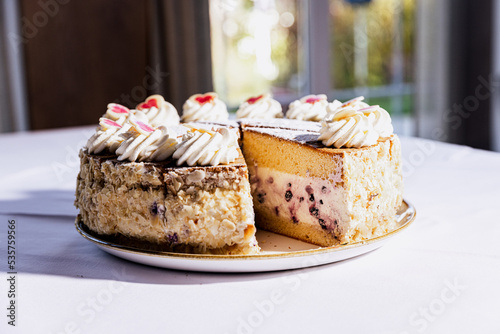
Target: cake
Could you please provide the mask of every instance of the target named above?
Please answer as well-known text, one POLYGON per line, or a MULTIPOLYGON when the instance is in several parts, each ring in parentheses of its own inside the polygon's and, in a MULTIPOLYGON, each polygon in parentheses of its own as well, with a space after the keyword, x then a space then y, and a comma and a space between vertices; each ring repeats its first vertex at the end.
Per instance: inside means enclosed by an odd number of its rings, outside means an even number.
POLYGON ((80 154, 82 167, 77 180, 76 205, 80 211, 78 218, 92 232, 108 240, 147 249, 178 252, 221 254, 253 254, 259 252, 255 237, 254 216, 246 166, 241 156, 232 164, 209 167, 178 167, 171 163, 143 163, 118 161, 113 155, 93 155, 84 150, 80 154))
MULTIPOLYGON (((389 114, 382 107, 366 105, 361 97, 343 103, 336 101, 325 104, 323 96, 312 95, 301 99, 306 115, 312 115, 310 108, 325 114, 321 122, 286 119, 240 119, 238 123, 203 114, 204 121, 195 121, 178 126, 166 124, 153 126, 148 113, 164 103, 158 97, 146 99, 140 110, 129 110, 123 106, 111 104, 99 122, 100 126, 80 153, 81 167, 78 178, 75 204, 80 211, 78 219, 90 232, 102 238, 142 248, 176 252, 222 254, 255 254, 260 251, 255 237, 256 227, 325 247, 362 241, 384 234, 396 227, 396 212, 402 202, 401 149, 399 139, 393 132, 389 114)), ((194 105, 219 115, 220 106, 214 93, 192 95, 185 105, 194 105)))
POLYGON ((243 151, 249 170, 257 227, 323 246, 345 244, 364 240, 386 233, 396 227, 396 212, 402 202, 401 147, 398 137, 394 135, 389 115, 382 107, 366 105, 361 97, 342 103, 332 103, 327 117, 319 124, 311 125, 307 122, 295 122, 294 128, 285 122, 245 121, 242 126, 243 136, 243 151))
POLYGON ((383 234, 395 228, 396 209, 400 207, 402 186, 400 158, 400 143, 397 137, 393 136, 379 140, 375 145, 361 148, 345 149, 328 148, 318 141, 319 134, 308 131, 265 128, 253 128, 247 125, 243 130, 243 149, 249 170, 257 227, 322 246, 329 246, 359 241, 383 234))
POLYGON ((124 124, 129 129, 123 132, 120 124, 104 117, 100 119, 100 126, 80 154, 81 165, 77 181, 75 205, 80 211, 77 219, 92 233, 104 239, 140 248, 176 252, 220 254, 253 254, 259 251, 255 236, 254 216, 247 167, 237 143, 237 137, 234 131, 224 127, 211 126, 212 130, 205 129, 201 126, 195 129, 192 125, 154 128, 135 117, 136 112, 131 112, 124 124))

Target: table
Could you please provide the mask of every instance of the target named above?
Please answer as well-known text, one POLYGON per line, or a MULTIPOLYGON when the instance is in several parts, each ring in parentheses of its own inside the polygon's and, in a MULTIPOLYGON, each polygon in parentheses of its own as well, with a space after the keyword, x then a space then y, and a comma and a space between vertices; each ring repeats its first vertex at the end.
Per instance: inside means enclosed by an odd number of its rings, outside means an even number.
POLYGON ((402 137, 406 197, 417 208, 417 219, 410 227, 376 251, 346 261, 305 269, 269 273, 231 274, 184 272, 145 266, 111 256, 80 236, 74 228, 75 209, 72 204, 78 165, 77 153, 94 129, 84 127, 59 130, 0 135, 0 272, 1 333, 318 333, 500 333, 500 154, 422 139, 402 137), (8 326, 10 277, 7 261, 8 222, 15 221, 16 245, 15 287, 16 327, 8 326))

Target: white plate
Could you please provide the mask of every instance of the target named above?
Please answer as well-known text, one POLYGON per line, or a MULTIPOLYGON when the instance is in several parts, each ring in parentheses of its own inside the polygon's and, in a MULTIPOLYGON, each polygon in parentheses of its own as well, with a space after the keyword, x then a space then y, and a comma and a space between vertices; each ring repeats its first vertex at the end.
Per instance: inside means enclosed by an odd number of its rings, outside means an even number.
POLYGON ((171 269, 208 272, 259 272, 285 270, 309 267, 345 260, 371 251, 380 247, 392 237, 399 233, 407 227, 414 221, 416 214, 415 208, 405 200, 397 213, 398 228, 384 235, 361 242, 331 247, 321 247, 265 231, 257 231, 257 239, 262 251, 259 255, 209 255, 189 254, 143 250, 113 243, 101 239, 85 231, 80 223, 76 222, 76 228, 83 237, 95 243, 98 247, 107 252, 118 257, 142 264, 171 269))

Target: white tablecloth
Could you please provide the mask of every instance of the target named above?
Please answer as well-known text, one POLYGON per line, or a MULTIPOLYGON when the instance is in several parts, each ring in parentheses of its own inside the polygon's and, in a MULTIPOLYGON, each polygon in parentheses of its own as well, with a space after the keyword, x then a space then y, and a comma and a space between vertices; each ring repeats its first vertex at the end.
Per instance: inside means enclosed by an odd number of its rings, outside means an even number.
POLYGON ((0 272, 1 333, 306 333, 500 333, 500 154, 414 138, 402 138, 404 162, 405 196, 417 208, 417 219, 410 227, 376 251, 345 261, 302 270, 248 274, 217 274, 175 271, 141 265, 110 256, 80 236, 75 230, 73 201, 75 180, 78 168, 77 152, 92 131, 92 127, 0 136, 0 272), (7 227, 9 220, 16 220, 16 281, 16 328, 8 325, 7 227))

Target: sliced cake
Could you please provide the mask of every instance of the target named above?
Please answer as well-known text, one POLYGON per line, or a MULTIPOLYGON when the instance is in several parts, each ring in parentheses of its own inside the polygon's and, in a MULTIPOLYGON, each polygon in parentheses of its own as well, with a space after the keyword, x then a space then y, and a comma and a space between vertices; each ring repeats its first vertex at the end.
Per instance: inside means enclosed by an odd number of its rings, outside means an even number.
MULTIPOLYGON (((398 137, 392 134, 385 137, 374 134, 372 124, 370 130, 377 138, 366 146, 346 148, 349 142, 344 142, 341 148, 331 147, 322 142, 322 137, 326 136, 330 125, 336 127, 341 120, 336 118, 335 122, 324 122, 320 131, 314 132, 308 127, 302 128, 298 123, 295 130, 273 124, 254 126, 248 123, 242 127, 243 151, 249 169, 251 186, 257 227, 323 246, 329 246, 365 240, 385 233, 395 228, 396 211, 402 203, 402 185, 400 143, 398 137)), ((348 131, 344 131, 349 139, 355 136, 348 131)), ((363 137, 369 132, 361 131, 363 137)))
POLYGON ((110 146, 96 154, 94 148, 102 145, 103 139, 115 147, 118 140, 111 133, 120 131, 121 126, 108 120, 101 122, 101 126, 80 154, 81 166, 77 181, 75 206, 81 211, 77 219, 85 225, 88 230, 102 238, 141 248, 178 252, 222 254, 252 254, 259 251, 255 236, 254 217, 246 164, 238 147, 235 132, 222 127, 215 131, 190 127, 153 128, 138 120, 131 119, 130 129, 124 134, 118 135, 123 139, 115 151, 111 151, 110 146))

